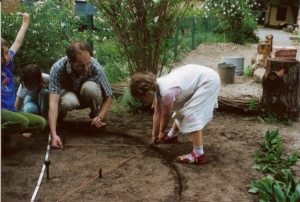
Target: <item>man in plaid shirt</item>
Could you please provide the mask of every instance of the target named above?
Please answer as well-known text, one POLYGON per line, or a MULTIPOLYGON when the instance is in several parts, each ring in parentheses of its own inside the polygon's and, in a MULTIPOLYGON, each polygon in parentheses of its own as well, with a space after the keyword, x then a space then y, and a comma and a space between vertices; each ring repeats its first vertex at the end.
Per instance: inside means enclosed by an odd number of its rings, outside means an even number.
POLYGON ((58 117, 65 117, 68 111, 76 109, 91 108, 90 117, 91 125, 98 128, 105 125, 103 118, 107 112, 111 104, 112 91, 105 75, 103 68, 96 59, 92 57, 93 53, 92 50, 86 42, 78 41, 70 44, 66 50, 67 55, 56 62, 52 67, 50 73, 50 81, 49 88, 50 92, 49 101, 49 115, 48 119, 50 128, 51 142, 51 147, 56 148, 62 148, 62 143, 59 136, 57 135, 56 128, 58 117))

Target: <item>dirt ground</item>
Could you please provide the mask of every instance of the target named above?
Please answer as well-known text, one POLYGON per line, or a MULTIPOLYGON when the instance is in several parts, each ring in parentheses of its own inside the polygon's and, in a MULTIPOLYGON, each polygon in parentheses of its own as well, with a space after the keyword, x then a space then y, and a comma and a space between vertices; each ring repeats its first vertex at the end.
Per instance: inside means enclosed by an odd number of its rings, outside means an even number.
MULTIPOLYGON (((253 169, 255 152, 259 150, 267 130, 279 129, 284 157, 300 151, 300 122, 294 122, 292 126, 281 124, 260 123, 255 121, 245 121, 246 115, 239 114, 218 110, 214 113, 214 119, 204 128, 204 150, 207 155, 208 163, 201 165, 187 165, 179 164, 174 161, 176 156, 189 153, 192 149, 191 138, 189 134, 179 134, 180 144, 148 146, 151 140, 152 117, 149 113, 139 114, 119 114, 109 111, 106 117, 107 125, 105 129, 94 130, 88 126, 88 110, 69 112, 63 124, 58 127, 58 133, 64 140, 66 146, 62 149, 50 149, 49 154, 50 163, 48 176, 44 174, 34 201, 102 201, 107 202, 114 201, 202 201, 214 202, 219 201, 258 201, 258 196, 248 193, 249 185, 252 180, 261 180, 263 176, 258 170, 253 169)), ((1 201, 6 202, 31 201, 38 182, 46 154, 49 130, 47 129, 41 134, 37 134, 30 138, 25 139, 20 135, 13 135, 9 143, 2 143, 1 180, 1 201)), ((176 66, 187 63, 201 64, 217 70, 217 64, 222 62, 222 57, 229 55, 240 55, 245 57, 245 66, 249 65, 257 46, 242 46, 231 44, 201 44, 201 45, 183 58, 181 63, 174 64, 176 66)), ((242 76, 236 76, 234 85, 222 85, 222 92, 234 97, 237 92, 260 96, 262 86, 242 76)), ((295 178, 300 179, 300 161, 292 168, 295 178)))

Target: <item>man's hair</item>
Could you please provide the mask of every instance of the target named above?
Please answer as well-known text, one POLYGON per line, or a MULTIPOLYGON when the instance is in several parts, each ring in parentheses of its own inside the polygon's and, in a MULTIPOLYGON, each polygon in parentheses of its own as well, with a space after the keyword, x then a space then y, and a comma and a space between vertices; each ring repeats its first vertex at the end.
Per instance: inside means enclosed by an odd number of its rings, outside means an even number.
POLYGON ((82 41, 78 41, 70 43, 68 47, 66 49, 66 54, 70 63, 74 63, 76 60, 76 53, 80 52, 81 51, 88 51, 90 54, 90 56, 93 56, 93 52, 92 49, 86 42, 82 41))
POLYGON ((24 84, 33 83, 37 85, 42 83, 43 85, 44 81, 42 78, 42 74, 41 70, 39 66, 35 64, 30 64, 23 67, 20 78, 20 81, 23 87, 24 87, 24 84))

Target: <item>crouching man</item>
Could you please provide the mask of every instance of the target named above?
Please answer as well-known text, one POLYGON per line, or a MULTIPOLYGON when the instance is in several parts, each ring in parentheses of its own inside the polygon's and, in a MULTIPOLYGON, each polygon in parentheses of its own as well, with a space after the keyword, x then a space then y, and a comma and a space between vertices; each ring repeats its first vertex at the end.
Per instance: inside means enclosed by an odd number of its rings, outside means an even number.
POLYGON ((91 126, 99 128, 105 125, 103 119, 111 104, 112 91, 105 75, 103 67, 99 63, 93 56, 92 50, 88 44, 81 41, 70 43, 65 52, 68 55, 60 59, 52 66, 50 73, 50 81, 49 88, 50 92, 49 99, 49 115, 48 119, 50 128, 51 142, 51 147, 56 148, 62 148, 63 146, 61 140, 56 131, 57 121, 66 117, 68 111, 79 109, 90 108, 90 116, 91 126))

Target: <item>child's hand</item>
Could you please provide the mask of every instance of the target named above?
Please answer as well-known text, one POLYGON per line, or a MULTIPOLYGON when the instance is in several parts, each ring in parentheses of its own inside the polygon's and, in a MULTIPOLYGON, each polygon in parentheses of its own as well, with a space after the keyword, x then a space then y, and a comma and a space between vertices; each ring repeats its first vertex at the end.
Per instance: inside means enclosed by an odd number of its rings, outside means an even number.
POLYGON ((29 24, 30 20, 30 17, 28 13, 24 13, 22 14, 23 16, 23 23, 25 24, 29 24))
POLYGON ((152 139, 152 144, 155 145, 159 144, 160 143, 160 139, 157 137, 153 138, 152 139))
POLYGON ((158 137, 160 140, 165 138, 166 137, 166 133, 162 132, 160 132, 158 136, 158 137))

